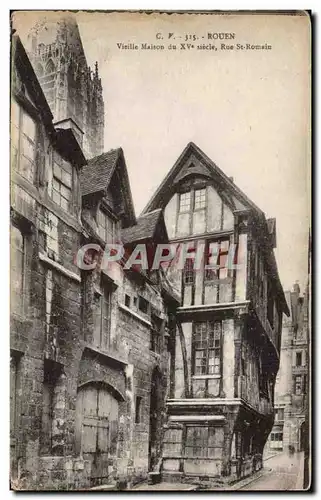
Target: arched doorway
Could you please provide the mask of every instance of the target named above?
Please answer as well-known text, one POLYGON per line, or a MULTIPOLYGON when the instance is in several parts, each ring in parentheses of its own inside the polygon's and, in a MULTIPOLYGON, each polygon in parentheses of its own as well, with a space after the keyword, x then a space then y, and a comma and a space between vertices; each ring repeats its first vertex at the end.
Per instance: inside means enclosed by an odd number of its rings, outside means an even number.
POLYGON ((109 386, 101 382, 93 382, 80 387, 77 395, 76 412, 76 448, 78 453, 86 460, 91 461, 91 485, 94 486, 106 483, 111 472, 113 463, 112 458, 116 457, 117 451, 118 427, 118 418, 119 402, 114 393, 110 390, 109 386))
POLYGON ((149 461, 148 466, 150 471, 154 470, 160 458, 161 450, 161 437, 162 413, 162 408, 163 404, 162 397, 162 387, 161 383, 162 377, 161 373, 158 367, 155 367, 152 373, 151 381, 150 404, 150 415, 149 438, 149 461))

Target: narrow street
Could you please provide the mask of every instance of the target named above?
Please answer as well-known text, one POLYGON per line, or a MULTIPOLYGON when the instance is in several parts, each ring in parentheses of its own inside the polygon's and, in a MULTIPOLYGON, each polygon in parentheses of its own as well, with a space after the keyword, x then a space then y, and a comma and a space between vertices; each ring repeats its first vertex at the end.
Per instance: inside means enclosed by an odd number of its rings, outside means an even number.
POLYGON ((281 453, 268 459, 264 463, 263 475, 257 479, 241 488, 240 490, 245 491, 286 490, 303 490, 303 477, 304 457, 303 452, 290 455, 286 453, 281 453))

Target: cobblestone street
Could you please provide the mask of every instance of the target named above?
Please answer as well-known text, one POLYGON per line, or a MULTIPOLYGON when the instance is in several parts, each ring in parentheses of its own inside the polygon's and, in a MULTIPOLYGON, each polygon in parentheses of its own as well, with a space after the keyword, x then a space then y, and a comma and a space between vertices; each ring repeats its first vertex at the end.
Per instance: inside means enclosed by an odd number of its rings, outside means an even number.
POLYGON ((303 477, 304 457, 303 453, 298 453, 291 455, 284 453, 272 457, 264 462, 263 475, 239 489, 243 491, 247 490, 250 491, 281 490, 303 490, 303 477))

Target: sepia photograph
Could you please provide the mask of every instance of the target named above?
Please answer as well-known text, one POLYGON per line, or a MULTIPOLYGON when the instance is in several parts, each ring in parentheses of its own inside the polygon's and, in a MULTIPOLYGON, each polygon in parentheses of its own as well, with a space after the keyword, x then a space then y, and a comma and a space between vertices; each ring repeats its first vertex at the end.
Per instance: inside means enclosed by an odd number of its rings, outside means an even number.
POLYGON ((10 448, 10 489, 14 491, 196 492, 201 491, 309 491, 312 479, 311 276, 312 254, 311 194, 311 119, 312 23, 310 11, 170 11, 18 10, 10 12, 10 448))

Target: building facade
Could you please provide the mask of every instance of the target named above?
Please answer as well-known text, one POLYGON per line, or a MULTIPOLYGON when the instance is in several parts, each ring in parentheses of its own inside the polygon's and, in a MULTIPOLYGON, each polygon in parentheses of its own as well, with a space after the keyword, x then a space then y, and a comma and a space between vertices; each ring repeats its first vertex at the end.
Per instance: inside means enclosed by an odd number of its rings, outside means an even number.
POLYGON ((261 468, 263 448, 273 425, 274 388, 279 362, 283 313, 289 314, 284 294, 279 279, 273 250, 276 246, 275 219, 266 220, 265 216, 209 158, 195 144, 189 143, 146 207, 146 213, 159 208, 163 211, 167 230, 171 244, 188 250, 183 270, 171 265, 167 270, 168 277, 183 297, 176 315, 176 332, 171 353, 170 394, 166 402, 167 412, 163 447, 162 478, 184 480, 205 485, 240 479, 261 468))
POLYGON ((147 478, 196 482, 204 487, 240 479, 261 468, 263 448, 273 425, 274 384, 279 362, 283 313, 289 313, 278 275, 273 249, 276 245, 275 219, 268 219, 194 143, 188 145, 140 217, 135 216, 123 149, 103 152, 104 106, 97 67, 93 75, 87 65, 77 26, 71 18, 57 21, 47 34, 43 23, 30 35, 31 48, 28 55, 18 37, 13 38, 11 134, 11 387, 11 483, 14 489, 76 489, 102 485, 124 488, 147 478), (169 266, 151 269, 158 244, 174 246, 178 256, 188 247, 181 270, 173 258, 169 266), (125 251, 121 260, 105 267, 103 257, 108 244, 121 244, 125 251), (148 270, 140 265, 125 267, 138 244, 147 247, 148 270))
POLYGON ((276 379, 275 396, 275 422, 267 444, 267 450, 274 451, 284 451, 289 452, 305 451, 309 437, 309 425, 307 421, 308 397, 309 397, 308 386, 309 369, 308 371, 309 347, 308 341, 309 311, 308 288, 307 286, 304 295, 301 294, 299 284, 294 284, 292 292, 285 292, 291 316, 284 318, 283 327, 280 362, 280 369, 276 379))
POLYGON ((19 38, 14 37, 12 47, 11 168, 11 361, 10 366, 11 442, 11 484, 14 489, 78 489, 104 484, 120 488, 146 478, 151 467, 159 460, 167 389, 170 319, 180 301, 168 285, 166 277, 136 269, 124 270, 125 259, 109 268, 102 267, 101 255, 107 243, 124 242, 129 256, 136 239, 151 246, 157 241, 165 243, 169 240, 161 212, 136 219, 133 207, 124 154, 120 149, 101 154, 87 161, 83 152, 77 124, 66 116, 64 122, 55 122, 51 111, 27 54, 19 38), (79 261, 79 251, 85 244, 94 245, 94 252, 85 253, 79 261))

